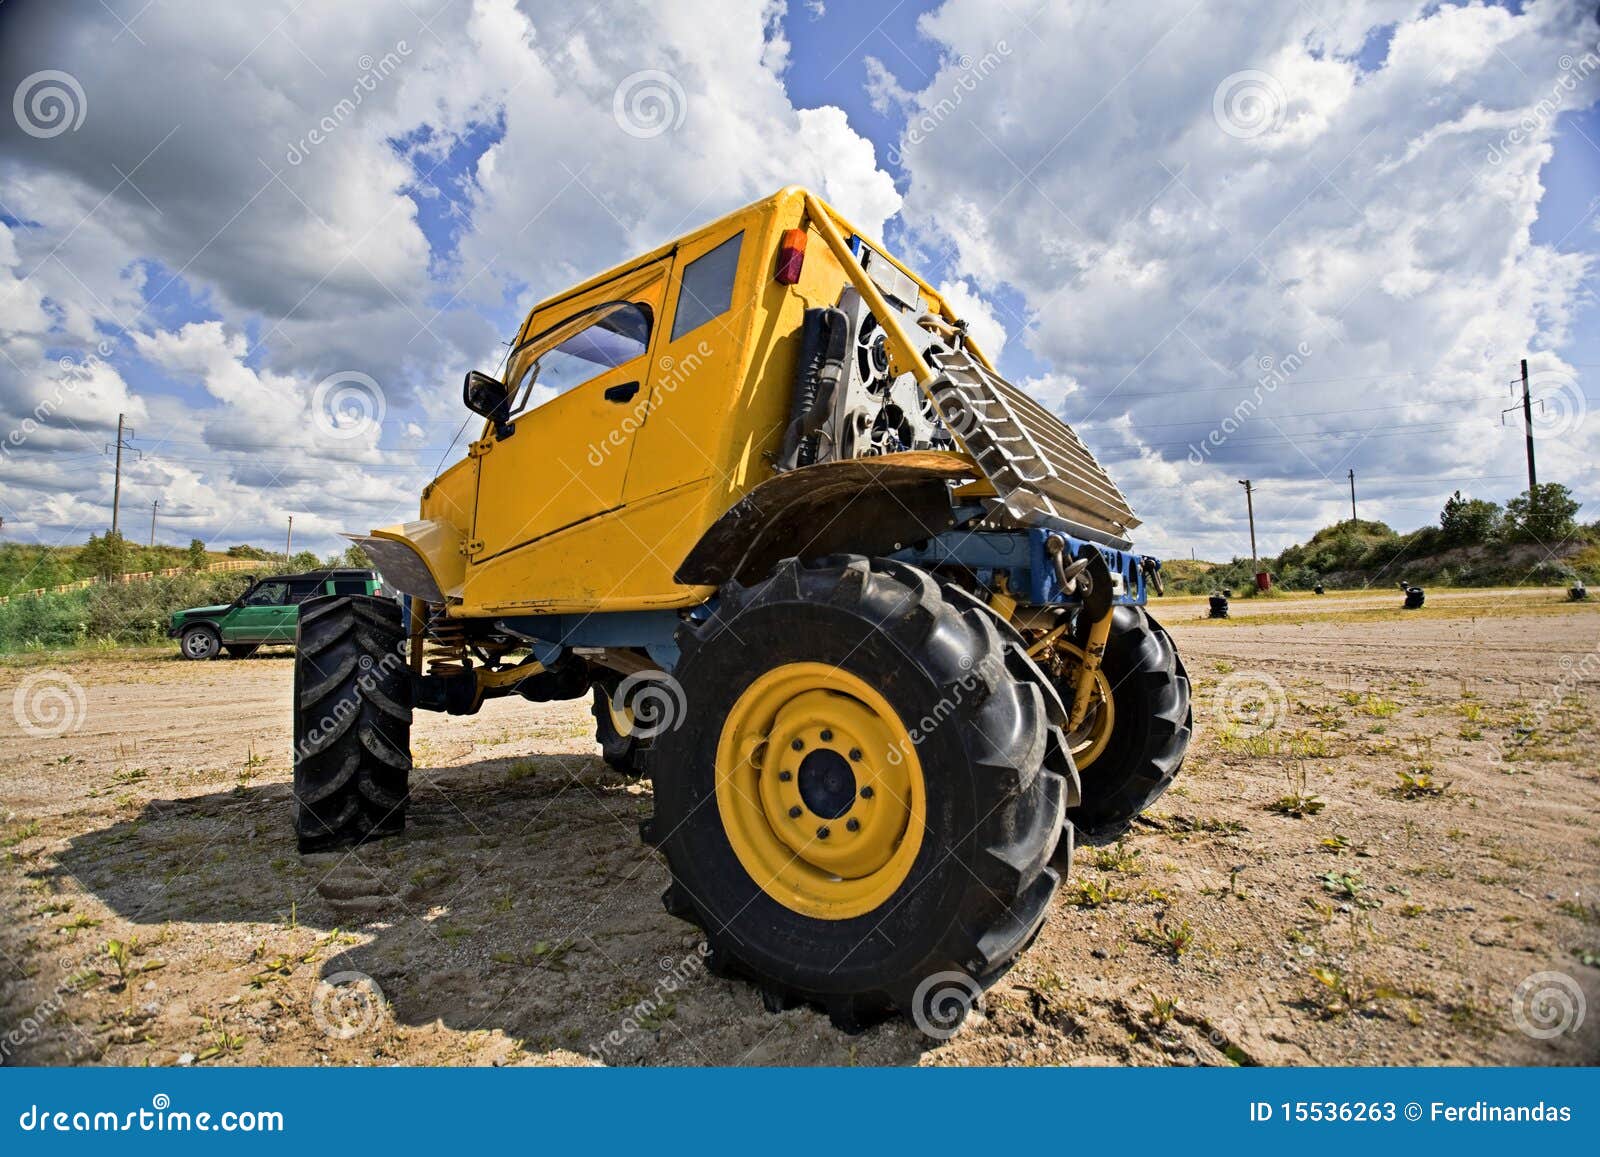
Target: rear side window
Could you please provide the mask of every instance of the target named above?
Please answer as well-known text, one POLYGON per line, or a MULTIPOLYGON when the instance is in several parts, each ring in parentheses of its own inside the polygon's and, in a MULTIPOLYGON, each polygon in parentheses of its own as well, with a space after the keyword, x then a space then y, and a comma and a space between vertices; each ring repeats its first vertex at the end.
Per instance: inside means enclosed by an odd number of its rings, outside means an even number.
POLYGON ((354 579, 335 579, 333 583, 334 595, 358 595, 367 593, 367 584, 364 580, 354 579))
POLYGON ((296 605, 310 598, 321 595, 324 583, 319 580, 297 580, 289 583, 289 595, 288 602, 296 605))
POLYGON ((683 271, 672 325, 671 338, 675 340, 731 308, 735 274, 739 260, 743 231, 688 264, 683 271))

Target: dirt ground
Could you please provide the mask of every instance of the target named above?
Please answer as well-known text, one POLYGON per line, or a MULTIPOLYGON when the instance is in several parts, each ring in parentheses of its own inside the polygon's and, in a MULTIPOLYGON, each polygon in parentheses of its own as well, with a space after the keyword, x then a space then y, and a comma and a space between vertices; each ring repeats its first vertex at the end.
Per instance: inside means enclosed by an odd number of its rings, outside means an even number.
POLYGON ((609 770, 597 756, 586 702, 540 706, 500 699, 474 719, 417 715, 413 812, 407 836, 347 854, 298 857, 288 828, 290 660, 284 655, 193 665, 165 652, 44 654, 1 661, 0 784, 0 1063, 301 1064, 1484 1064, 1600 1063, 1600 604, 1563 604, 1560 592, 1432 592, 1425 610, 1401 613, 1394 595, 1236 601, 1236 618, 1210 623, 1196 598, 1158 602, 1196 683, 1196 740, 1178 784, 1119 847, 1081 850, 1040 938, 954 1039, 938 1044, 899 1020, 850 1037, 807 1008, 770 1015, 752 988, 706 974, 694 930, 662 912, 666 867, 636 836, 650 790, 609 770))

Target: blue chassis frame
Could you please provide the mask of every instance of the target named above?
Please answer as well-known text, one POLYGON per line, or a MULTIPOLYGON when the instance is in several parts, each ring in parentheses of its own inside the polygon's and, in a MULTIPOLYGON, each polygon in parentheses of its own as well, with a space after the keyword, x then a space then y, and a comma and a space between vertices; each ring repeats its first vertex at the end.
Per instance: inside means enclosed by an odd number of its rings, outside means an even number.
MULTIPOLYGON (((1023 604, 1037 606, 1072 606, 1080 601, 1077 596, 1064 597, 1045 547, 1047 537, 1057 534, 1065 540, 1065 557, 1078 558, 1085 547, 1099 551, 1111 572, 1122 577, 1123 592, 1113 597, 1113 605, 1142 606, 1147 600, 1145 556, 1082 539, 1064 532, 1035 528, 1023 530, 946 532, 890 557, 929 568, 954 565, 972 570, 981 584, 993 587, 997 573, 1006 575, 1008 591, 1023 604)), ((569 647, 643 648, 652 659, 670 672, 679 657, 674 635, 681 622, 680 611, 652 611, 514 616, 496 620, 502 629, 530 640, 534 657, 549 666, 569 647)), ((690 612, 691 618, 709 616, 716 603, 715 597, 690 612)))

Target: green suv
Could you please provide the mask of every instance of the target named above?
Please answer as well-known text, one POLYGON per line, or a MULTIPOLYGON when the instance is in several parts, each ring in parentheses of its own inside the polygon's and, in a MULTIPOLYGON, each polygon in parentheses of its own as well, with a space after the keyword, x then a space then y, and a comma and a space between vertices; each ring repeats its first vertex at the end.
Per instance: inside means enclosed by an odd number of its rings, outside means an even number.
POLYGON ((211 660, 224 650, 234 658, 247 658, 263 645, 295 643, 299 605, 308 599, 324 595, 386 595, 376 571, 359 569, 333 569, 301 574, 271 576, 256 581, 253 577, 245 591, 231 604, 185 609, 172 614, 168 635, 179 640, 181 657, 192 660, 211 660))

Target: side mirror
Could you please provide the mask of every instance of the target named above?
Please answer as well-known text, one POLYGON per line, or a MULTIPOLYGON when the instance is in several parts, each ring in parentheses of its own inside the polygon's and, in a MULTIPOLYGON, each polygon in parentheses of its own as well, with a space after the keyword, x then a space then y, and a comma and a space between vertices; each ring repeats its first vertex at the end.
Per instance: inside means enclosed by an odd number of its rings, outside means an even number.
POLYGON ((512 428, 508 421, 511 398, 507 386, 499 380, 487 374, 475 370, 467 372, 463 387, 463 402, 469 410, 493 422, 498 436, 503 438, 509 434, 512 428))

